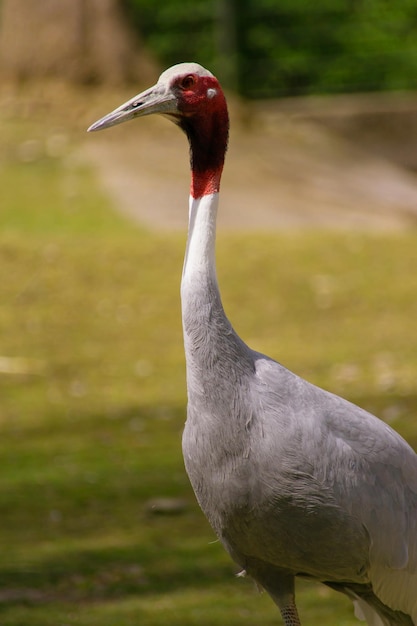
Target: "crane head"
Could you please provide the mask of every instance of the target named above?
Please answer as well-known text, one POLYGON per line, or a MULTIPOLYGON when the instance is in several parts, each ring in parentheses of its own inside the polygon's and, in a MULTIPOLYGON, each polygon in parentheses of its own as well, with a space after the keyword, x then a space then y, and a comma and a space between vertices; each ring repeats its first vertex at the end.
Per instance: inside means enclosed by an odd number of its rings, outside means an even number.
POLYGON ((173 66, 162 73, 157 83, 152 87, 140 93, 97 121, 89 127, 87 131, 98 131, 124 122, 137 117, 158 113, 166 115, 181 126, 185 118, 190 118, 194 116, 209 115, 211 110, 221 106, 225 106, 224 97, 219 83, 213 74, 197 63, 182 63, 173 66))
POLYGON ((183 63, 174 66, 163 72, 155 85, 139 94, 93 124, 88 130, 93 131, 101 130, 137 117, 158 113, 170 117, 186 134, 190 144, 190 159, 192 172, 191 195, 196 198, 205 194, 218 192, 228 140, 229 120, 225 97, 218 81, 208 70, 195 63, 183 63))

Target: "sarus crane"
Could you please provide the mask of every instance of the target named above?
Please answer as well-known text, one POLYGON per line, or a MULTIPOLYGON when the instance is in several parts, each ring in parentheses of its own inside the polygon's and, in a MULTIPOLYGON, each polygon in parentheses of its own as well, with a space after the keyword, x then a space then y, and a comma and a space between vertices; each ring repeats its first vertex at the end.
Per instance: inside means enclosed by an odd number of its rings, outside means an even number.
POLYGON ((216 275, 215 252, 216 222, 221 177, 228 141, 229 119, 225 97, 217 78, 197 63, 180 63, 163 72, 156 85, 134 97, 88 128, 94 132, 137 117, 158 113, 169 117, 186 133, 190 146, 191 176, 188 237, 181 286, 182 317, 186 362, 188 402, 187 418, 183 434, 183 453, 186 469, 199 504, 232 559, 264 588, 279 607, 285 626, 300 626, 295 601, 295 577, 313 578, 346 595, 354 602, 356 615, 372 626, 417 626, 417 455, 398 433, 381 420, 353 404, 302 379, 271 358, 249 348, 235 332, 223 308, 216 275))

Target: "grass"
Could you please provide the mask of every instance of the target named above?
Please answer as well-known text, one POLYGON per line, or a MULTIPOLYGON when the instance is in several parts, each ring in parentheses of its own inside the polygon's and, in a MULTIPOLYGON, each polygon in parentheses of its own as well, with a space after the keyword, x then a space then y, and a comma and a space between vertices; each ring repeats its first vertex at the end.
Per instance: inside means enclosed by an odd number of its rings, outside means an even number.
MULTIPOLYGON (((0 580, 0 622, 2 626, 97 626, 113 626, 179 624, 183 626, 273 624, 279 621, 276 609, 265 594, 259 596, 250 581, 233 578, 236 571, 195 504, 183 467, 179 446, 186 402, 179 301, 179 284, 185 235, 152 235, 122 220, 112 209, 88 168, 64 155, 54 159, 44 155, 28 163, 9 156, 1 162, 0 259, 3 275, 0 284, 0 453, 3 465, 0 480, 1 545, 0 580), (185 511, 176 515, 155 515, 149 505, 155 496, 184 499, 185 511)), ((226 309, 236 328, 252 347, 267 352, 310 380, 343 395, 386 418, 417 448, 415 381, 417 377, 417 275, 417 232, 392 235, 312 232, 220 236, 218 250, 219 277, 226 309)), ((304 622, 348 626, 356 623, 348 600, 316 585, 299 584, 298 601, 304 622)))
POLYGON ((58 162, 54 159, 43 159, 22 167, 22 163, 6 163, 0 170, 0 183, 2 190, 2 209, 0 213, 0 228, 3 233, 8 234, 56 235, 60 233, 68 236, 75 235, 109 234, 113 229, 117 230, 121 228, 121 220, 113 211, 103 211, 102 207, 106 204, 106 200, 93 184, 92 176, 85 166, 75 163, 58 162), (45 180, 47 180, 48 203, 51 207, 49 211, 45 211, 45 180))

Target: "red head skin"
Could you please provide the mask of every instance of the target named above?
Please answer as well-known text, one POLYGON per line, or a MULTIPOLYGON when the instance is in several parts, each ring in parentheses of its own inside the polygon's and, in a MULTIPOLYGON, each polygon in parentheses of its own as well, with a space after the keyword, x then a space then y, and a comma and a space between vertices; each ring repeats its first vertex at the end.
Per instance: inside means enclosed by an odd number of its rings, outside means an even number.
POLYGON ((192 175, 190 194, 196 199, 219 191, 220 183, 228 140, 229 121, 226 101, 219 83, 215 77, 195 74, 187 74, 175 79, 170 87, 176 92, 179 114, 177 122, 187 135, 190 145, 190 156, 192 175))

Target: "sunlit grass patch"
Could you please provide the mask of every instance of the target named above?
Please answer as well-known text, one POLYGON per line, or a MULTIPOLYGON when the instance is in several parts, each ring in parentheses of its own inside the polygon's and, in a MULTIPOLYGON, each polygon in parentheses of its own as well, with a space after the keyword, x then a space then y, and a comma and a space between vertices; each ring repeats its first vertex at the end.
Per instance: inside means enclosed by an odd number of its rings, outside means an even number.
POLYGON ((134 227, 129 225, 111 209, 110 204, 103 194, 94 186, 94 178, 90 170, 70 156, 63 159, 44 158, 24 164, 12 160, 0 166, 0 186, 2 193, 0 216, 0 230, 7 233, 23 233, 43 235, 72 234, 85 234, 96 235, 127 230, 134 227))

